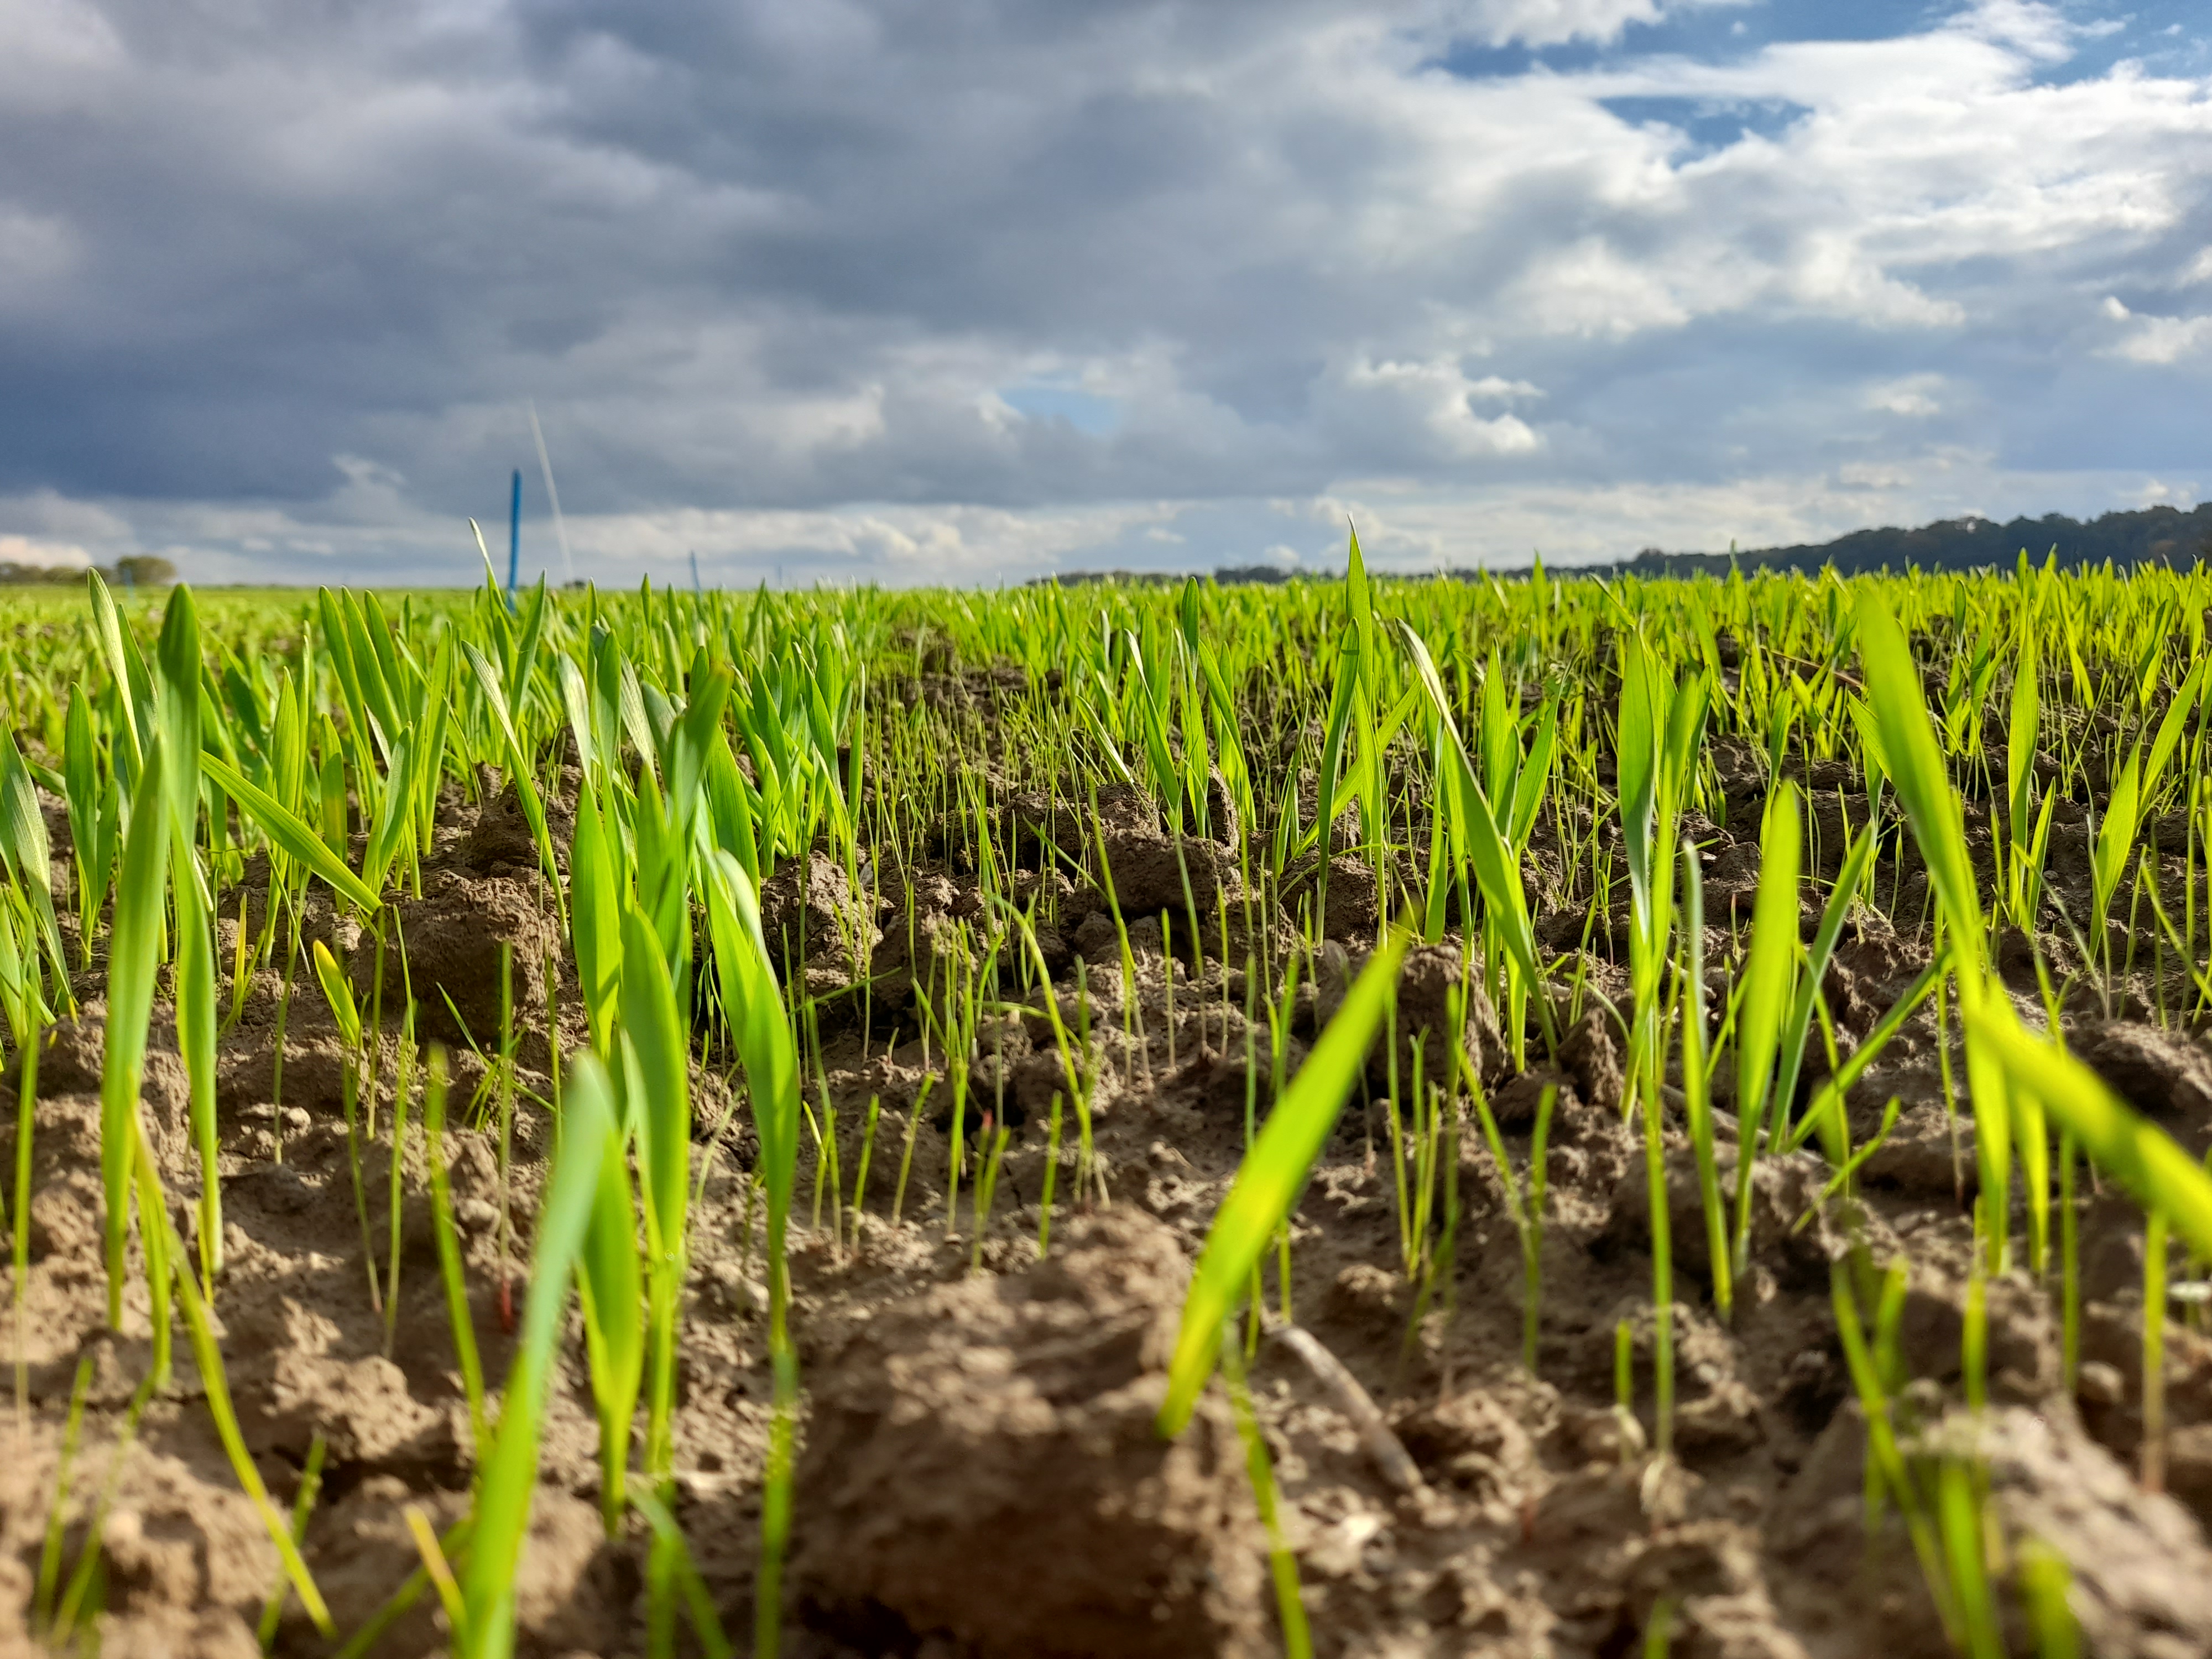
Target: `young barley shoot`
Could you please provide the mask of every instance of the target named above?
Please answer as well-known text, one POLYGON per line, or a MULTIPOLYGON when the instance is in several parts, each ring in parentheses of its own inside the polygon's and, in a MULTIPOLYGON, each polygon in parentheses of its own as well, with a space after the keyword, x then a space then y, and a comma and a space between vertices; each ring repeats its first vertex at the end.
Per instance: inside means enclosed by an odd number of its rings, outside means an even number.
POLYGON ((1186 1299, 1158 1425, 1163 1434, 1172 1437, 1183 1429, 1214 1366, 1224 1320, 1232 1310, 1267 1243, 1286 1223, 1318 1152, 1363 1067, 1410 939, 1405 929, 1395 929, 1370 958, 1242 1162, 1207 1236, 1186 1299))

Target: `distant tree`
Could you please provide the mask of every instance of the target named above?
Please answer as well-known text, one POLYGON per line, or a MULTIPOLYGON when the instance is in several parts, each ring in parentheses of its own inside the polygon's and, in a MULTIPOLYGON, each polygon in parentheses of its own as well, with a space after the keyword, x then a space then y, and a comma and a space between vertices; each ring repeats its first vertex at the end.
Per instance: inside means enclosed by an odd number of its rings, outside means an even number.
POLYGON ((124 585, 135 587, 166 586, 175 584, 178 573, 173 562, 157 556, 139 555, 118 557, 114 567, 114 576, 124 585))
POLYGON ((81 584, 82 580, 82 567, 46 567, 10 562, 0 563, 0 586, 81 584))
MULTIPOLYGON (((1575 574, 1726 577, 1732 568, 1814 574, 1830 568, 1844 574, 1907 569, 2012 571, 2023 556, 2033 567, 2052 558, 2062 569, 2111 564, 2122 572, 2148 565, 2186 569, 2212 561, 2212 501, 2184 511, 2170 505, 2109 513, 2086 522, 2054 514, 2033 520, 2021 517, 2002 524, 1974 514, 1908 529, 1892 526, 1854 531, 1827 543, 1738 550, 1729 553, 1668 552, 1647 546, 1629 561, 1571 567, 1575 574)), ((1497 571, 1455 572, 1465 578, 1486 580, 1497 571)))

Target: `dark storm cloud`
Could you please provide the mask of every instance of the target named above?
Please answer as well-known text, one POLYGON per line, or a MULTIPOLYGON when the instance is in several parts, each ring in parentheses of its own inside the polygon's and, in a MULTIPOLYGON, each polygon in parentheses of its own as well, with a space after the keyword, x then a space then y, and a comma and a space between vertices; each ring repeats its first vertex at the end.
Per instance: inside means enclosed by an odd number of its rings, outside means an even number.
POLYGON ((2168 416, 2197 394, 2208 355, 2207 102, 2171 36, 2128 58, 2091 12, 1998 1, 1897 21, 1887 39, 1822 42, 1790 9, 1628 0, 1021 5, 1007 0, 252 5, 0 1, 0 533, 202 546, 230 574, 285 557, 401 557, 428 526, 497 510, 507 468, 532 461, 524 400, 542 414, 586 562, 665 556, 685 538, 737 557, 1005 568, 1093 545, 1194 561, 1255 551, 1371 480, 1383 519, 1522 523, 1566 491, 1626 490, 1708 543, 1809 479, 1826 514, 1939 506, 1969 477, 2185 466, 2168 416), (1164 526, 1209 525, 1202 546, 1164 526))

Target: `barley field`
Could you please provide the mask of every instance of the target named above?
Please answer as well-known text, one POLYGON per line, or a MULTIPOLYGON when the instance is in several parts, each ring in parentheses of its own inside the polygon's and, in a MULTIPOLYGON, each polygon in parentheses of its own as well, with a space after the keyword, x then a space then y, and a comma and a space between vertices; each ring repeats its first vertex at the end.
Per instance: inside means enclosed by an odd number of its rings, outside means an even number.
POLYGON ((12 1644, 108 1654, 1027 1656, 2174 1656, 2212 1651, 2212 1046, 2210 575, 2017 567, 1971 576, 1370 579, 1354 544, 1344 580, 954 591, 233 592, 46 590, 1 598, 0 1174, 12 1407, 0 1477, 0 1565, 12 1644))

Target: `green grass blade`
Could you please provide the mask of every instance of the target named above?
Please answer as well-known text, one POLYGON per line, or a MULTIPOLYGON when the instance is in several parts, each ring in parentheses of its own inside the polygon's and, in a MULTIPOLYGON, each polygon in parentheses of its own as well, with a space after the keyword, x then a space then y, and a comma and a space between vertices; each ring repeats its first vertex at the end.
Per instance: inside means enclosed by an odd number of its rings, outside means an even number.
POLYGON ((708 1659, 731 1659, 733 1653, 711 1595, 697 1568, 687 1539, 666 1508, 649 1494, 640 1492, 634 1498, 635 1505, 646 1518, 659 1544, 674 1553, 680 1587, 697 1637, 708 1659))
POLYGON ((170 591, 155 656, 160 682, 155 709, 166 750, 167 792, 173 816, 187 846, 194 840, 199 811, 199 759, 201 750, 201 661, 199 626, 190 586, 180 584, 170 591))
POLYGON ((1876 587, 1861 589, 1856 609, 1861 660, 1899 795, 1922 853, 1948 934, 1960 1009, 1968 1024, 1967 1065, 1969 1089, 1977 1123, 1977 1157, 1998 1272, 2008 1260, 2012 1131, 2004 1070, 1996 1064, 1989 1045, 1979 1034, 1994 1028, 1974 1015, 1990 990, 1984 972, 1988 942, 1959 799, 1935 738, 1921 682, 1902 630, 1876 587))
POLYGON ((141 723, 149 711, 152 694, 149 679, 134 637, 122 624, 109 589, 96 569, 88 572, 88 590, 94 613, 94 633, 112 679, 123 716, 118 727, 134 774, 143 763, 149 735, 141 723))
POLYGON ((500 672, 473 641, 463 641, 462 650, 478 684, 501 738, 508 781, 513 783, 540 857, 543 872, 552 884, 556 903, 565 905, 544 806, 536 784, 532 767, 511 714, 500 672))
POLYGON ((1825 1114, 1832 1112, 1876 1060, 1908 1018, 1932 994, 1946 965, 1937 962, 1923 970, 1882 1016, 1834 1073, 1822 1082, 1814 1099, 1781 1145, 1784 1152, 1797 1151, 1820 1128, 1825 1114))
POLYGON ((623 960, 620 997, 624 1043, 627 1111, 641 1146, 641 1182, 652 1305, 649 1324, 651 1385, 646 1467, 656 1477, 668 1473, 672 1449, 669 1440, 674 1407, 676 1331, 687 1251, 685 1233, 691 1115, 689 1086, 689 1044, 659 939, 646 916, 633 908, 623 918, 623 960))
POLYGON ((1294 851, 1302 854, 1317 842, 1326 860, 1334 814, 1340 810, 1338 781, 1346 733, 1351 725, 1363 672, 1361 662, 1361 632, 1348 631, 1339 655, 1321 757, 1316 819, 1301 836, 1294 851))
MULTIPOLYGON (((1488 923, 1496 929, 1525 986, 1534 988, 1542 983, 1534 929, 1516 857, 1476 780, 1474 763, 1459 733, 1443 683, 1424 641, 1410 623, 1400 621, 1400 640, 1447 738, 1445 750, 1450 777, 1438 781, 1443 808, 1453 814, 1453 833, 1473 869, 1486 904, 1488 923)), ((1538 993, 1534 1001, 1548 1042, 1552 1036, 1552 1013, 1548 998, 1538 993)))
POLYGON ((2142 794, 2146 803, 2154 798, 2165 769, 2178 745, 2203 688, 2209 667, 2212 669, 2212 659, 2200 660, 2192 669, 2175 695, 2157 730, 2141 781, 2142 794))
MULTIPOLYGON (((2034 782, 2034 764, 2040 724, 2040 695, 2036 634, 2024 621, 2021 629, 2008 729, 2007 773, 2009 836, 2015 857, 2026 851, 2034 782)), ((2030 926, 2030 921, 2015 917, 2021 926, 2030 926)))
MULTIPOLYGON (((207 1292, 212 1297, 214 1280, 222 1266, 222 1218, 216 1098, 217 989, 211 916, 202 907, 198 880, 189 878, 175 884, 179 933, 175 980, 175 1012, 179 1046, 188 1074, 188 1126, 200 1165, 202 1186, 198 1228, 201 1267, 207 1292)), ((180 870, 189 869, 191 854, 181 834, 173 854, 180 870)))
POLYGON ((1553 769, 1558 746, 1558 702, 1556 697, 1546 697, 1528 750, 1518 767, 1505 833, 1515 849, 1525 848, 1534 827, 1553 769))
POLYGON ((1954 1458, 1943 1460, 1937 1475, 1937 1517, 1946 1563, 1971 1659, 2004 1659, 2005 1650, 1987 1577, 1988 1536, 1972 1468, 1954 1458))
POLYGON ((1802 833, 1802 809, 1796 786, 1786 778, 1768 796, 1761 836, 1761 865, 1753 907, 1751 939, 1735 1024, 1738 1109, 1743 1147, 1756 1148, 1794 988, 1799 951, 1799 886, 1802 833))
POLYGON ((475 1531, 461 1578, 468 1624, 458 1644, 465 1659, 507 1659, 514 1643, 514 1577, 536 1486, 544 1407, 555 1370, 571 1282, 595 1209, 603 1162, 621 1154, 606 1077, 595 1059, 586 1054, 575 1060, 564 1090, 562 1132, 540 1210, 531 1280, 493 1445, 478 1490, 475 1531))
POLYGON ((2094 900, 2093 946, 2100 950, 2112 902, 2122 877, 2135 852, 2142 796, 2140 754, 2130 754, 2111 792, 2098 830, 2093 857, 2094 900))
POLYGON ((762 1144, 759 1164, 773 1216, 789 1212, 799 1125, 797 1054, 761 927, 753 884, 732 857, 718 850, 712 860, 707 887, 711 938, 732 1037, 745 1068, 752 1111, 762 1144))
POLYGON ((2071 1135, 2083 1152, 2147 1211, 2160 1212, 2199 1257, 2212 1256, 2212 1176, 2165 1131, 2130 1109, 2096 1073, 2053 1044, 2036 1039, 2021 1026, 2008 1002, 1990 994, 1964 1011, 1973 1038, 1987 1045, 2014 1088, 2034 1095, 2071 1135))
POLYGON ((580 793, 571 851, 571 943, 585 1010, 595 1050, 605 1059, 611 1056, 621 973, 621 895, 610 853, 610 840, 589 783, 580 793))
POLYGON ((0 856, 30 902, 39 924, 40 940, 52 971, 57 996, 65 1006, 70 1003, 68 966, 52 899, 50 842, 31 774, 10 732, 0 731, 0 856))
POLYGON ((236 768, 216 755, 202 753, 201 770, 223 789, 278 850, 319 875, 333 890, 367 915, 373 915, 381 903, 378 894, 356 877, 317 834, 274 798, 243 775, 236 768))
POLYGON ((576 748, 579 766, 589 787, 596 790, 602 786, 602 771, 589 689, 573 656, 562 652, 555 658, 563 708, 576 748))
POLYGON ((1796 1100, 1796 1086, 1815 1017, 1815 1006, 1851 904, 1873 857, 1878 839, 1872 827, 1863 829, 1846 854, 1838 879, 1831 890, 1804 962, 1784 1024, 1772 1100, 1777 1133, 1787 1127, 1785 1120, 1796 1100))
POLYGON ((448 1073, 444 1048, 434 1043, 428 1056, 423 1123, 425 1154, 428 1168, 434 1237, 452 1337, 468 1404, 471 1433, 470 1449, 480 1469, 491 1445, 483 1370, 476 1341, 459 1237, 453 1213, 449 1175, 443 1146, 448 1073))
POLYGON ((1667 716, 1658 702, 1663 681, 1650 664, 1649 652, 1639 637, 1632 632, 1623 635, 1620 646, 1621 684, 1616 718, 1617 784, 1625 854, 1631 879, 1632 897, 1640 908, 1648 904, 1660 781, 1660 743, 1667 716))
POLYGON ((763 1474, 760 1557, 756 1574, 755 1659, 775 1659, 781 1631, 781 1570, 791 1514, 791 1474, 797 1402, 797 1364, 787 1328, 789 1285, 786 1244, 795 1169, 800 1110, 797 1053, 761 927, 757 896, 750 879, 732 854, 717 850, 708 862, 706 884, 710 934, 730 1034, 744 1063, 760 1150, 757 1164, 768 1199, 769 1337, 775 1391, 769 1455, 763 1474))
POLYGON ((646 1337, 642 1312, 644 1291, 629 1176, 624 1159, 611 1154, 602 1160, 594 1206, 583 1248, 579 1289, 583 1310, 591 1382, 600 1424, 603 1518, 611 1537, 618 1528, 627 1498, 627 1467, 632 1424, 644 1374, 646 1337))
POLYGON ((110 1325, 119 1326, 137 1115, 163 927, 164 890, 171 830, 163 796, 163 755, 158 743, 148 757, 136 791, 109 941, 108 999, 101 1090, 101 1158, 110 1325))
POLYGON ((1411 935, 1394 927, 1359 975, 1248 1152, 1208 1233, 1186 1299, 1158 1426, 1163 1436, 1176 1436, 1187 1424, 1214 1368, 1223 1322, 1248 1291, 1254 1267, 1297 1202, 1315 1160, 1365 1062, 1411 935))
POLYGON ((1954 948, 1963 949, 1960 979, 1973 978, 1984 953, 1984 924, 1960 807, 1929 720, 1919 677, 1903 633, 1875 587, 1862 588, 1857 603, 1861 657, 1893 781, 1911 824, 1947 921, 1955 935, 1954 948))
POLYGON ((345 972, 320 939, 313 942, 312 951, 314 971, 349 1051, 358 1051, 362 1042, 362 1025, 356 1001, 345 972))

